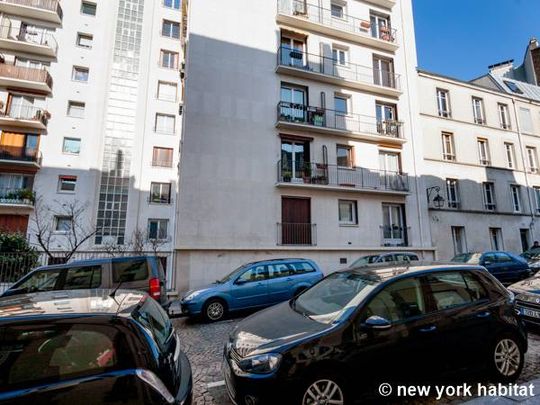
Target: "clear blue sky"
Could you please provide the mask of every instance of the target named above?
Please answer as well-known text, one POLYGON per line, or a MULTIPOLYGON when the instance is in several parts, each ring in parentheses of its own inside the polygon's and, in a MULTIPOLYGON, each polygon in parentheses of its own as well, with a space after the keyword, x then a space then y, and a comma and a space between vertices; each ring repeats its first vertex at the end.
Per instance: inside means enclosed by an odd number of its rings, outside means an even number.
POLYGON ((521 64, 529 39, 534 36, 540 40, 540 0, 412 0, 414 9, 418 62, 420 68, 464 80, 469 80, 486 73, 489 65, 513 58, 515 66, 521 64))

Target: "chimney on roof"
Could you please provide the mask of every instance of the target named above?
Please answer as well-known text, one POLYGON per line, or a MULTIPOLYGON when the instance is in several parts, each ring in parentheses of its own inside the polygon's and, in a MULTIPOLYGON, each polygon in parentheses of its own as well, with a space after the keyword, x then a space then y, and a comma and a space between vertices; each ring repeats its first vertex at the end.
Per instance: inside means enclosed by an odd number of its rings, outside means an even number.
POLYGON ((490 73, 499 76, 513 78, 513 72, 514 68, 513 64, 514 60, 512 59, 508 60, 492 65, 491 64, 488 68, 490 73))
POLYGON ((532 63, 535 79, 536 82, 533 84, 540 85, 540 45, 537 39, 533 37, 529 42, 528 49, 532 63))

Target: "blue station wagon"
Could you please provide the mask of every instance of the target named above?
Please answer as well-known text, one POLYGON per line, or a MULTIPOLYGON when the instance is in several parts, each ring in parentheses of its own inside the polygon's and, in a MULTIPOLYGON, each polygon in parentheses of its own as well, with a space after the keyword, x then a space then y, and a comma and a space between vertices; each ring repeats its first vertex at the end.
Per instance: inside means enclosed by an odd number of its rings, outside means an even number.
POLYGON ((201 315, 209 321, 217 321, 221 319, 230 311, 270 306, 290 299, 307 289, 323 278, 323 274, 315 262, 307 259, 276 259, 245 264, 235 270, 224 278, 204 287, 187 292, 180 302, 182 314, 192 316, 201 315))

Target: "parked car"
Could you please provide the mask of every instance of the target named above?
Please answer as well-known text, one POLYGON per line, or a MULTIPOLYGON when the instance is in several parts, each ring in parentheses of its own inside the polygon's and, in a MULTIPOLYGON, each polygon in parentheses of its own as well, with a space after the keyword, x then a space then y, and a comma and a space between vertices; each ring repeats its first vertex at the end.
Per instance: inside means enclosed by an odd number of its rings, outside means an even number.
POLYGON ((350 268, 353 268, 365 265, 380 263, 389 263, 410 262, 419 261, 420 259, 416 253, 408 252, 389 252, 373 255, 369 255, 363 256, 359 258, 351 264, 350 268))
POLYGON ((508 288, 511 292, 515 294, 515 305, 524 321, 530 324, 540 325, 540 275, 536 275, 532 277, 511 285, 508 288))
POLYGON ((484 267, 495 277, 504 284, 510 284, 530 277, 532 273, 526 260, 522 257, 508 252, 496 251, 490 251, 481 253, 464 253, 455 256, 451 261, 454 262, 480 265, 484 267))
POLYGON ((520 256, 524 258, 528 262, 529 266, 533 273, 537 273, 540 269, 540 248, 531 248, 531 249, 525 252, 523 252, 520 256))
POLYGON ((305 290, 323 278, 322 272, 314 261, 306 259, 276 259, 251 263, 241 266, 222 279, 210 285, 187 292, 181 300, 181 311, 183 315, 194 316, 201 315, 209 321, 217 321, 226 316, 227 312, 269 306, 289 299, 305 290))
POLYGON ((136 257, 122 257, 76 261, 66 264, 60 265, 44 266, 37 268, 25 276, 3 293, 1 297, 34 292, 99 288, 106 289, 115 288, 120 283, 123 288, 144 291, 163 305, 167 305, 167 298, 165 288, 165 274, 159 258, 152 256, 140 256, 136 257))
POLYGON ((129 290, 71 290, 23 294, 0 299, 0 404, 14 404, 23 405, 46 404, 67 405, 78 404, 176 404, 187 405, 191 403, 192 391, 192 379, 190 363, 180 348, 180 341, 165 311, 145 293, 129 290))
POLYGON ((481 266, 451 264, 447 265, 395 266, 379 266, 365 267, 333 273, 294 299, 259 312, 241 321, 231 334, 224 350, 223 370, 228 393, 236 404, 272 403, 319 404, 347 404, 360 393, 377 395, 376 390, 380 383, 401 383, 408 380, 425 383, 452 371, 464 368, 486 370, 498 380, 507 382, 514 381, 520 375, 527 346, 525 327, 514 310, 511 293, 481 266))

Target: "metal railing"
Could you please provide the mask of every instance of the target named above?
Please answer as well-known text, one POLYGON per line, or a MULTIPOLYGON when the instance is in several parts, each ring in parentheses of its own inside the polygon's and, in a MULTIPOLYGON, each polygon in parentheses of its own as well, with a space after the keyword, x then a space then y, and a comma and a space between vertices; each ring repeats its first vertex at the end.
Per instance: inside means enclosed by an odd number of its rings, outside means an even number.
POLYGON ((285 46, 279 46, 277 53, 277 62, 278 66, 282 66, 289 67, 350 81, 385 87, 400 90, 400 75, 393 72, 347 62, 343 64, 339 63, 334 58, 316 54, 312 54, 285 46))
POLYGON ((35 195, 33 191, 27 188, 0 188, 0 205, 23 205, 34 206, 35 202, 35 195))
POLYGON ((17 120, 25 120, 36 121, 40 122, 44 125, 47 125, 48 121, 47 115, 44 110, 38 107, 31 106, 25 105, 11 105, 9 110, 4 114, 0 113, 0 117, 3 116, 11 118, 17 120))
POLYGON ((63 17, 63 11, 60 5, 59 0, 0 0, 0 2, 13 4, 42 9, 55 12, 56 12, 61 20, 63 17))
POLYGON ((317 244, 316 239, 316 224, 308 223, 277 223, 277 245, 295 245, 314 246, 317 244))
POLYGON ((45 69, 40 69, 18 66, 11 64, 4 63, 0 63, 0 77, 5 77, 27 81, 45 83, 48 87, 52 89, 53 84, 53 80, 49 72, 45 69))
POLYGON ((148 202, 152 204, 162 204, 166 205, 172 203, 172 199, 170 195, 168 196, 164 196, 157 194, 150 193, 148 197, 148 202))
POLYGON ((380 225, 381 241, 381 246, 387 246, 404 247, 409 246, 409 241, 410 227, 404 227, 396 225, 380 225))
POLYGON ((278 183, 293 183, 323 185, 329 186, 360 189, 405 192, 409 192, 409 178, 407 174, 393 172, 380 170, 373 170, 361 167, 342 167, 337 165, 320 163, 304 162, 294 162, 286 160, 279 160, 277 166, 278 183))
POLYGON ((402 130, 403 122, 392 120, 379 120, 375 117, 357 114, 343 113, 338 111, 282 101, 277 105, 277 118, 278 122, 284 122, 295 123, 345 131, 366 133, 396 138, 403 138, 402 130))
POLYGON ((23 147, 19 147, 0 145, 0 160, 26 161, 31 162, 41 163, 41 155, 35 150, 30 150, 23 147))
POLYGON ((172 160, 159 160, 153 159, 152 162, 152 166, 157 167, 169 167, 169 168, 173 166, 173 164, 172 160))
POLYGON ((379 25, 373 26, 370 21, 363 20, 343 13, 339 16, 334 16, 331 9, 324 8, 314 4, 309 4, 307 0, 278 0, 278 13, 285 15, 297 17, 335 29, 356 34, 361 36, 374 38, 391 43, 397 43, 397 30, 392 28, 379 25))
POLYGON ((14 283, 40 264, 38 252, 0 252, 0 294, 6 290, 14 283))
POLYGON ((56 55, 58 49, 58 45, 54 36, 50 30, 44 28, 30 27, 23 28, 19 26, 14 27, 9 19, 5 18, 3 23, 0 26, 0 38, 23 42, 38 45, 45 46, 51 48, 56 55))

